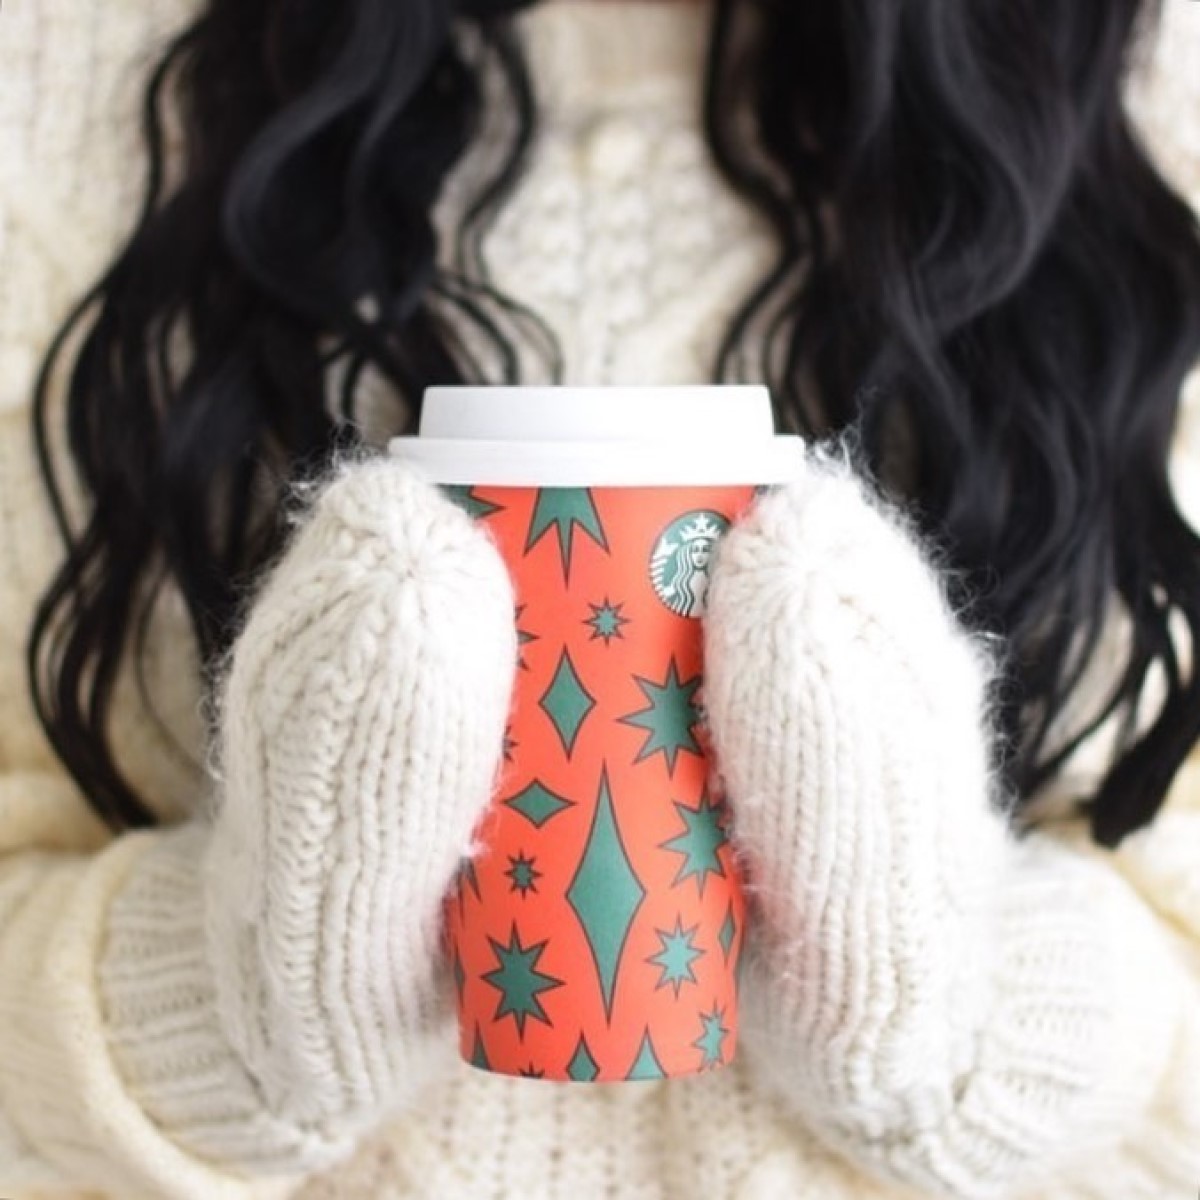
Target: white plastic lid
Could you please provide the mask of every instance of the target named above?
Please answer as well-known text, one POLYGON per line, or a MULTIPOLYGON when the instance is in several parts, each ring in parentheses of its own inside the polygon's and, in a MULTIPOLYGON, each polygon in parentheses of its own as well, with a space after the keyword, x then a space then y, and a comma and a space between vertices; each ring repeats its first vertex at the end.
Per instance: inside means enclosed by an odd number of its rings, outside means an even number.
POLYGON ((775 433, 769 390, 759 385, 697 385, 693 386, 461 386, 428 388, 424 393, 419 431, 421 437, 495 440, 592 442, 643 440, 770 439, 775 433))
POLYGON ((419 435, 391 439, 388 451, 438 484, 524 487, 762 485, 782 483, 797 477, 803 444, 797 436, 775 436, 769 393, 765 387, 707 385, 671 387, 434 387, 425 391, 419 435))
POLYGON ((796 479, 801 465, 802 443, 798 437, 778 436, 757 442, 744 441, 723 446, 713 442, 663 441, 617 442, 519 442, 409 437, 391 440, 388 452, 415 467, 429 481, 441 484, 527 487, 674 486, 771 485, 796 479))

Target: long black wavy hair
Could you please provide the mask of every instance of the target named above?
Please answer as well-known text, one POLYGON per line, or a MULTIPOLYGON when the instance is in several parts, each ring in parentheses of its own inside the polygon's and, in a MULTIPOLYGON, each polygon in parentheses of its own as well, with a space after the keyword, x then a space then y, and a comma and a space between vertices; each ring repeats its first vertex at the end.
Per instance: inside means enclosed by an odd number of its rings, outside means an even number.
MULTIPOLYGON (((1096 839, 1109 846, 1152 818, 1200 729, 1200 685, 1189 661, 1200 627, 1200 544, 1175 507, 1166 467, 1182 382, 1200 352, 1200 239, 1191 207, 1165 183, 1132 130, 1122 97, 1134 50, 1158 25, 1159 0, 713 0, 701 117, 716 170, 774 226, 780 254, 712 354, 714 381, 751 371, 771 386, 782 424, 819 438, 852 429, 863 469, 906 505, 941 552, 963 618, 1005 647, 997 702, 999 763, 1012 795, 1027 803, 1082 738, 1109 716, 1120 722, 1118 752, 1096 795, 1083 797, 1096 839), (1116 597, 1131 621, 1111 697, 1064 740, 1052 728, 1093 654, 1116 597), (1165 682, 1165 703, 1147 730, 1134 725, 1136 703, 1152 670, 1165 682)), ((284 542, 287 489, 353 441, 363 372, 378 371, 397 399, 396 432, 415 419, 427 383, 520 381, 519 343, 538 342, 555 378, 554 337, 534 315, 488 284, 482 239, 536 143, 536 99, 512 16, 522 0, 214 0, 165 50, 147 86, 143 113, 150 182, 129 240, 52 341, 35 389, 34 437, 68 555, 38 607, 27 647, 30 684, 50 742, 113 830, 155 821, 116 763, 106 729, 114 680, 131 643, 137 660, 156 593, 170 579, 184 596, 209 684, 237 631, 251 583, 284 542), (432 211, 448 173, 481 129, 492 103, 510 112, 508 141, 457 232, 452 266, 440 266, 432 211), (63 359, 68 453, 91 508, 73 529, 51 444, 50 379, 63 359), (454 316, 476 327, 495 358, 471 357, 454 316)))

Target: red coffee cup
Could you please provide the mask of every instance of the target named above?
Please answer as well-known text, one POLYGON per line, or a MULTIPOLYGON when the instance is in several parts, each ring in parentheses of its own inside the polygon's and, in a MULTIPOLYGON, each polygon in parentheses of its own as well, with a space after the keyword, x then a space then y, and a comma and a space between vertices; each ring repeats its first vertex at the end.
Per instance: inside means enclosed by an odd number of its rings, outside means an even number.
POLYGON ((479 1069, 563 1081, 615 1081, 684 1076, 730 1063, 736 1050, 738 970, 747 911, 729 844, 727 804, 710 769, 702 717, 701 619, 712 554, 721 535, 750 503, 756 490, 795 476, 801 441, 776 434, 765 388, 705 386, 676 388, 433 388, 426 391, 419 436, 392 440, 390 451, 445 488, 489 530, 513 577, 521 656, 498 791, 477 832, 482 850, 462 868, 446 909, 447 944, 456 983, 461 1055, 479 1069))

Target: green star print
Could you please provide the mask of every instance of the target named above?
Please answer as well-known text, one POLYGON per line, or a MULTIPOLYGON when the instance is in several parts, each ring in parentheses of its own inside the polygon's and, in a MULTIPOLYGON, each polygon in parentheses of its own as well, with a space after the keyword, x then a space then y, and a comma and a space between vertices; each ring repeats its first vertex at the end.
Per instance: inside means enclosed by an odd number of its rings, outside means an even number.
POLYGON ((551 1024, 538 998, 540 993, 562 986, 563 981, 535 970, 537 963, 547 944, 543 941, 526 947, 521 944, 518 930, 514 922, 507 947, 489 936, 489 941, 500 965, 495 969, 483 975, 483 979, 502 993, 495 1015, 497 1020, 504 1015, 512 1015, 515 1019, 520 1037, 524 1034, 525 1022, 528 1017, 551 1024))
POLYGON ((723 1041, 730 1031, 721 1025, 725 1010, 718 1010, 715 1004, 711 1014, 701 1014, 701 1021, 703 1025, 703 1034, 691 1044, 703 1053, 702 1069, 718 1065, 722 1060, 723 1041))
POLYGON ((673 931, 654 930, 662 945, 661 951, 647 960, 661 967, 662 973, 655 990, 669 984, 673 987, 674 993, 677 998, 683 982, 698 982, 691 968, 694 961, 703 956, 704 951, 693 945, 693 940, 698 931, 698 924, 685 931, 682 927, 681 917, 677 916, 673 931))
POLYGON ((722 824, 723 809, 720 803, 712 805, 706 793, 701 798, 699 809, 692 809, 678 802, 672 803, 687 828, 684 832, 662 844, 662 848, 683 855, 684 859, 672 884, 677 885, 690 876, 695 876, 702 896, 707 874, 725 875, 718 851, 728 840, 722 824))
POLYGON ((534 865, 536 858, 526 858, 523 851, 519 851, 517 856, 509 856, 510 869, 504 873, 513 882, 510 891, 519 891, 523 896, 529 891, 537 892, 536 879, 542 876, 543 872, 536 869, 534 865))
POLYGON ((588 607, 592 610, 593 616, 583 621, 593 629, 591 640, 603 639, 607 646, 613 638, 624 639, 624 635, 621 631, 621 626, 630 623, 631 619, 621 615, 623 603, 612 604, 606 595, 601 605, 588 603, 588 607))
POLYGON ((657 752, 662 752, 667 760, 668 771, 673 772, 679 751, 686 750, 699 755, 700 747, 692 732, 700 717, 700 710, 692 698, 702 683, 699 674, 685 681, 680 679, 675 661, 671 659, 665 681, 660 684, 635 676, 635 680, 649 703, 649 707, 621 717, 621 723, 639 727, 647 731, 647 737, 635 760, 641 761, 657 752))
POLYGON ((538 490, 525 548, 527 554, 551 527, 555 529, 565 579, 569 578, 573 549, 576 526, 607 552, 608 545, 603 528, 590 491, 584 488, 552 487, 538 490))

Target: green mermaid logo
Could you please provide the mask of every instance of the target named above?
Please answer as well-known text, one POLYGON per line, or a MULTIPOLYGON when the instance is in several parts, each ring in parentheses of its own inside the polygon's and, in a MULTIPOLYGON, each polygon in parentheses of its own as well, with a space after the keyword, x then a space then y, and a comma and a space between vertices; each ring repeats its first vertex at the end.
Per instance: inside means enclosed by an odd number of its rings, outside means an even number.
POLYGON ((719 513, 709 510, 694 510, 683 514, 666 527, 655 544, 650 561, 650 579, 657 595, 667 607, 680 616, 698 619, 703 613, 713 549, 716 542, 729 526, 729 522, 719 513))

